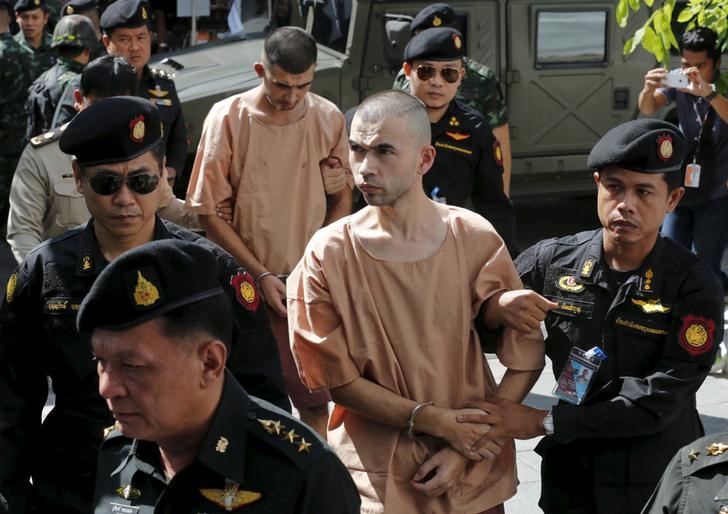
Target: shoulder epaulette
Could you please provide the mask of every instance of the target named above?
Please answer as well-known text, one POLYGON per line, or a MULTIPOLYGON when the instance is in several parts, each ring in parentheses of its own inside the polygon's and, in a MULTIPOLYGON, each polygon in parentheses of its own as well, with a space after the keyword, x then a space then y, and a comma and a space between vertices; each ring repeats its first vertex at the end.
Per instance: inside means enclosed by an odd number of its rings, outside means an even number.
POLYGON ((65 124, 64 126, 54 129, 34 137, 30 139, 30 143, 32 147, 37 148, 41 147, 58 140, 61 136, 65 128, 65 124))
POLYGON ((262 440, 276 448, 287 456, 297 465, 302 468, 306 467, 320 455, 328 450, 323 440, 309 428, 286 412, 265 401, 251 397, 252 405, 255 418, 251 416, 249 421, 250 431, 255 434, 262 440))
POLYGON ((707 436, 695 441, 682 449, 682 464, 683 474, 687 476, 700 470, 717 464, 724 465, 728 460, 728 434, 715 434, 711 436, 707 436))
POLYGON ((163 70, 158 68, 150 68, 153 77, 158 78, 160 78, 168 80, 172 80, 173 77, 170 74, 163 70))

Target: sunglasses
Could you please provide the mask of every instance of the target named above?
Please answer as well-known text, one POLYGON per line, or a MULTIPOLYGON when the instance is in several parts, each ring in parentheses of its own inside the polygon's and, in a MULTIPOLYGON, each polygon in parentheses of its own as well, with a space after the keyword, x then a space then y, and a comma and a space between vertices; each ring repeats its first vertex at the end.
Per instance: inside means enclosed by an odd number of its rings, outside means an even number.
POLYGON ((439 72, 444 80, 449 83, 455 83, 460 77, 460 69, 456 68, 450 68, 448 67, 439 69, 428 65, 419 65, 416 70, 416 75, 420 80, 425 81, 431 79, 439 70, 439 72))
POLYGON ((157 188, 160 178, 159 174, 148 172, 125 176, 109 173, 101 173, 89 178, 84 176, 84 180, 88 181, 93 191, 98 194, 106 196, 116 193, 122 186, 125 182, 129 189, 135 193, 143 195, 150 193, 157 188))

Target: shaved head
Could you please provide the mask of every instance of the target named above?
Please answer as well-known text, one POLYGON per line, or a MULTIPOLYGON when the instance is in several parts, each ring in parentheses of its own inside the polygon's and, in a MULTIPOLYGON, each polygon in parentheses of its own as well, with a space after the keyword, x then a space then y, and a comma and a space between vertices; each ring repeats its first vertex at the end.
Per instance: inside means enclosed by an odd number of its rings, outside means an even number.
POLYGON ((378 122, 388 117, 405 118, 410 136, 414 138, 417 146, 429 145, 431 141, 430 123, 425 105, 416 97, 405 92, 392 90, 378 93, 367 98, 357 108, 352 124, 357 121, 367 123, 378 122))

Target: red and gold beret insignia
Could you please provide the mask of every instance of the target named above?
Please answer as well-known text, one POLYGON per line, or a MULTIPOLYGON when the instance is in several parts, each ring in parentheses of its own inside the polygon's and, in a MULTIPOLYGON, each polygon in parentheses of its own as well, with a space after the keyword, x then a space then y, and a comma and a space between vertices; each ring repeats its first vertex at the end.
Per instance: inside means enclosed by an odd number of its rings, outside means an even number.
POLYGON ((130 140, 136 143, 141 143, 144 141, 146 129, 145 124, 145 119, 144 115, 138 115, 130 121, 129 126, 130 131, 129 136, 130 140))
POLYGON ((251 275, 246 272, 239 272, 235 275, 231 276, 230 283, 234 290, 237 301, 245 308, 253 312, 257 310, 260 302, 260 298, 254 280, 251 275))
POLYGON ((453 36, 452 37, 455 48, 459 50, 462 46, 462 40, 459 34, 453 34, 453 36))
POLYGON ((693 356, 697 356, 710 351, 714 345, 715 324, 713 320, 709 320, 700 316, 690 314, 681 317, 682 324, 679 331, 678 339, 681 347, 693 356))
POLYGON ((493 152, 494 158, 498 166, 503 166, 503 154, 500 143, 497 139, 495 139, 493 145, 493 152))
POLYGON ((66 15, 70 15, 74 13, 74 9, 73 6, 69 5, 66 8, 65 13, 66 15))
POLYGON ((673 153, 673 141, 671 135, 663 135, 657 138, 657 144, 658 148, 657 153, 658 157, 663 161, 666 162, 672 157, 673 153))

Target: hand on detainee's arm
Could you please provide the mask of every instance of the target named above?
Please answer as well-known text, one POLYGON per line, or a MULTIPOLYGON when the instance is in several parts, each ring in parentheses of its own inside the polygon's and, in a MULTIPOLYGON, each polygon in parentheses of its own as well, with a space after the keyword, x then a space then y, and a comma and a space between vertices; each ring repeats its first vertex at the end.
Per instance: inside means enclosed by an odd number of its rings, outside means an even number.
POLYGON ((481 413, 469 413, 458 415, 458 421, 465 423, 482 423, 491 426, 490 432, 479 444, 484 444, 489 440, 500 437, 506 437, 518 439, 528 439, 546 434, 542 422, 548 411, 538 409, 505 399, 493 397, 486 401, 469 402, 468 406, 485 411, 481 413))
POLYGON ((461 477, 467 465, 468 460, 451 448, 445 447, 438 451, 424 462, 418 469, 411 479, 411 484, 414 489, 424 493, 429 496, 435 497, 447 492, 461 477))
POLYGON ((522 290, 505 291, 497 293, 487 300, 483 315, 486 327, 493 330, 501 325, 523 333, 528 333, 539 328, 541 323, 545 318, 548 311, 558 307, 558 304, 545 298, 534 291, 522 289, 522 290))
POLYGON ((325 193, 328 195, 333 195, 341 191, 348 186, 348 175, 339 158, 334 156, 330 156, 319 162, 325 193))

